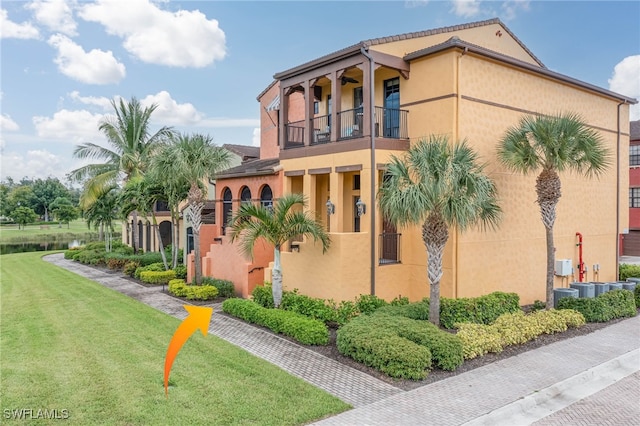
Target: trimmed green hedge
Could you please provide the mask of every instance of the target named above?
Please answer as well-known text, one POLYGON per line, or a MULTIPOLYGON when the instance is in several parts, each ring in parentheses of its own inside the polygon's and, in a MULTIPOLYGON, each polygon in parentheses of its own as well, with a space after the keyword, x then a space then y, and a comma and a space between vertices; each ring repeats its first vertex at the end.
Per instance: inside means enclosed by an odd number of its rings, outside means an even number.
POLYGON ((637 310, 634 295, 630 290, 614 290, 601 294, 594 298, 563 298, 558 301, 558 309, 573 309, 583 314, 587 322, 606 322, 612 319, 618 318, 636 316, 637 310))
POLYGON ((153 284, 167 284, 171 280, 175 279, 176 277, 175 271, 171 270, 166 271, 142 271, 140 274, 140 280, 146 283, 153 284))
POLYGON ((630 264, 619 264, 619 280, 624 281, 631 277, 640 277, 640 265, 630 264))
POLYGON ((338 330, 337 339, 338 350, 343 354, 385 373, 392 377, 417 380, 426 377, 433 364, 444 370, 454 370, 463 363, 462 343, 457 336, 442 330, 427 321, 420 321, 400 316, 393 316, 378 312, 372 315, 362 315, 352 320, 338 330))
POLYGON ((248 322, 257 324, 268 328, 277 333, 280 333, 288 336, 303 344, 310 345, 326 345, 329 341, 329 336, 328 329, 322 321, 312 319, 298 313, 277 309, 273 309, 265 308, 250 300, 235 298, 225 300, 222 306, 224 312, 242 319, 248 322))
POLYGON ((234 285, 231 281, 214 278, 208 277, 203 277, 202 281, 202 285, 210 286, 214 286, 218 291, 218 296, 227 298, 235 296, 235 290, 234 285))
POLYGON ((580 313, 573 310, 543 310, 526 315, 521 311, 503 314, 491 325, 468 323, 460 323, 456 324, 458 331, 457 335, 462 341, 465 359, 470 359, 484 355, 490 352, 499 353, 507 346, 525 343, 543 334, 551 334, 565 331, 569 328, 576 328, 585 324, 585 317, 580 313))
POLYGON ((638 286, 637 284, 634 290, 635 302, 635 304, 637 309, 640 309, 640 284, 638 286))
POLYGON ((179 297, 185 297, 189 300, 211 300, 216 298, 218 294, 218 290, 216 287, 207 285, 203 286, 191 285, 187 285, 183 279, 171 279, 168 283, 170 293, 179 297))

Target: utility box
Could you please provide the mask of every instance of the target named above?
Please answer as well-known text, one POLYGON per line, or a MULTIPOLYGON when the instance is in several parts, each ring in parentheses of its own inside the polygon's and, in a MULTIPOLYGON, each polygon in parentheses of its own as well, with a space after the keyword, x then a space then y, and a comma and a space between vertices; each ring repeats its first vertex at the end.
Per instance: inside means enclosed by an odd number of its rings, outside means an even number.
POLYGON ((570 284, 570 288, 579 290, 579 298, 591 298, 595 297, 595 287, 593 283, 583 283, 575 282, 570 284))
POLYGON ((570 288, 556 288, 553 290, 554 294, 554 308, 558 308, 558 301, 561 299, 566 297, 577 298, 579 297, 579 291, 578 289, 570 288))
POLYGON ((570 276, 572 273, 572 260, 570 259, 559 259, 555 261, 555 275, 560 276, 570 276))

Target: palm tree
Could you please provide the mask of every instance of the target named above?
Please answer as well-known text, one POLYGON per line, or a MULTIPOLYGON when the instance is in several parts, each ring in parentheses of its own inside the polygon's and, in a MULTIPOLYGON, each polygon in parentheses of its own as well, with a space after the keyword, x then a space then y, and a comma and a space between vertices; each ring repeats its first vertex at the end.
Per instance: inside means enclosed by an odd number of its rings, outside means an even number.
POLYGON ((449 227, 456 226, 461 232, 473 225, 479 224, 485 227, 496 227, 502 211, 497 203, 495 185, 483 172, 483 167, 477 163, 477 155, 464 141, 450 146, 446 137, 430 136, 428 140, 423 139, 414 145, 400 158, 393 156, 378 194, 378 202, 383 215, 393 223, 402 226, 421 224, 422 239, 426 247, 428 258, 428 278, 430 285, 430 305, 429 320, 438 326, 440 313, 440 281, 442 277, 442 257, 444 248, 449 237, 449 227))
POLYGON ((201 181, 214 178, 215 174, 227 167, 230 161, 230 153, 225 149, 214 145, 210 136, 195 134, 193 135, 180 135, 174 138, 168 148, 167 157, 172 159, 172 164, 168 165, 169 169, 165 171, 166 175, 177 182, 187 182, 189 186, 187 198, 189 208, 186 211, 187 217, 192 224, 194 241, 195 273, 196 284, 200 285, 202 281, 202 273, 200 251, 200 230, 202 218, 202 212, 206 198, 206 189, 201 181))
MULTIPOLYGON (((156 104, 143 108, 139 101, 134 97, 127 103, 121 98, 117 104, 113 99, 111 103, 115 111, 115 116, 107 116, 100 122, 99 130, 105 135, 110 148, 106 148, 94 143, 87 143, 77 146, 73 153, 74 157, 81 159, 92 159, 103 160, 103 163, 90 164, 74 170, 70 173, 70 178, 77 181, 86 181, 84 190, 81 199, 81 208, 87 208, 109 187, 122 181, 127 182, 130 178, 144 174, 152 154, 157 144, 173 134, 171 128, 163 127, 154 134, 150 136, 150 117, 157 107, 156 104)), ((133 232, 134 250, 139 246, 137 230, 134 226, 133 232)), ((134 223, 138 221, 134 210, 134 223)))
POLYGON ((548 309, 553 307, 554 265, 554 253, 553 228, 556 217, 556 206, 561 195, 561 181, 558 173, 567 170, 579 173, 587 177, 597 176, 606 170, 610 162, 610 155, 597 131, 587 126, 578 115, 571 113, 562 113, 552 116, 523 116, 518 125, 508 129, 498 145, 498 156, 503 165, 513 171, 525 174, 541 170, 536 180, 537 203, 540 207, 542 221, 546 231, 547 255, 546 284, 546 305, 548 309))
POLYGON ((256 205, 250 203, 242 204, 237 213, 229 221, 231 242, 240 239, 240 246, 243 253, 249 257, 253 255, 253 248, 257 240, 262 238, 274 246, 274 266, 272 272, 272 290, 275 308, 280 305, 282 298, 282 273, 280 257, 281 246, 289 240, 297 236, 304 235, 322 243, 323 253, 329 248, 331 241, 322 224, 310 213, 297 210, 296 206, 304 208, 306 204, 302 194, 288 194, 275 201, 274 206, 256 205))
POLYGON ((106 251, 110 251, 111 247, 111 240, 113 229, 113 221, 119 214, 119 196, 117 186, 113 185, 108 188, 88 207, 84 211, 84 217, 87 222, 87 225, 90 229, 92 225, 97 231, 99 228, 99 241, 104 238, 106 251))

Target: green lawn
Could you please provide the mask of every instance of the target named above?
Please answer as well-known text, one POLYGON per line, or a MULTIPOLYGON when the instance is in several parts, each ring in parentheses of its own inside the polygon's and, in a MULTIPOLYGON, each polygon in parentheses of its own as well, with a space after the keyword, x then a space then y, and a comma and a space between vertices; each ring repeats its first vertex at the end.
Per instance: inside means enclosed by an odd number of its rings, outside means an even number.
POLYGON ((0 313, 0 410, 29 409, 68 410, 69 422, 76 424, 154 425, 239 424, 267 425, 302 424, 350 408, 347 404, 266 362, 212 335, 204 337, 198 332, 189 339, 178 355, 172 367, 169 399, 165 398, 163 384, 164 359, 169 342, 180 321, 107 288, 43 261, 40 253, 23 253, 1 256, 0 313))
MULTIPOLYGON (((61 225, 56 224, 44 225, 28 225, 24 228, 18 229, 18 225, 6 225, 0 226, 0 243, 16 243, 25 242, 54 241, 64 239, 72 239, 85 234, 91 233, 97 236, 97 231, 88 228, 86 221, 82 220, 71 221, 68 227, 65 223, 61 225)), ((115 221, 114 226, 115 232, 120 233, 121 229, 120 221, 115 221)))

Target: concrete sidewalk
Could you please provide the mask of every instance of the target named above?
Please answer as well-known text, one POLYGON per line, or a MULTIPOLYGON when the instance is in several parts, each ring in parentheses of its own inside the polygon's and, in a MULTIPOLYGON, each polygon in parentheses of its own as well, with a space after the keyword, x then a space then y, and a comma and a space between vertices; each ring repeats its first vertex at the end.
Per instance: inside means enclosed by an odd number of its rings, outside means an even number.
MULTIPOLYGON (((590 334, 558 342, 410 391, 404 391, 318 354, 312 351, 237 320, 214 313, 209 332, 279 366, 285 370, 321 388, 354 406, 352 410, 316 423, 322 425, 418 425, 503 424, 508 425, 533 424, 602 424, 601 412, 608 408, 616 412, 616 425, 636 424, 640 414, 640 373, 640 316, 628 319, 590 334), (625 406, 627 411, 612 408, 616 404, 625 406), (620 399, 610 400, 610 395, 619 395, 620 399), (597 411, 589 412, 591 406, 599 407, 597 411)), ((180 319, 185 318, 184 302, 162 293, 159 288, 144 287, 116 274, 100 271, 63 258, 62 253, 43 257, 47 261, 91 279, 180 319)), ((221 311, 220 306, 214 306, 214 311, 221 311)))

